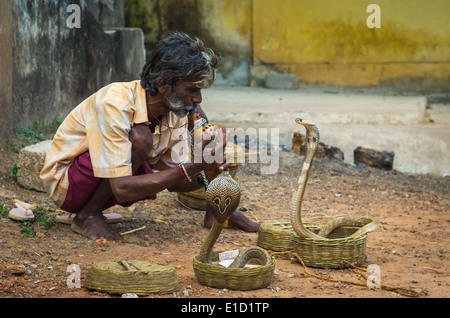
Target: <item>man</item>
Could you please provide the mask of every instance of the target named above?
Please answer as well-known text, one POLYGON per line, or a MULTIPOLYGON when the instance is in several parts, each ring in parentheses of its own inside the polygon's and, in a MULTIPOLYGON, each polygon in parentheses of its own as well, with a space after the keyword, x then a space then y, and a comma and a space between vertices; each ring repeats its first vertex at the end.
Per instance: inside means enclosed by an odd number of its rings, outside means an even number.
MULTIPOLYGON (((215 78, 215 71, 221 60, 198 39, 181 32, 171 32, 158 43, 151 57, 144 67, 140 81, 110 84, 86 99, 68 115, 56 132, 40 176, 47 191, 56 204, 63 210, 76 214, 71 225, 72 230, 91 239, 105 238, 112 240, 123 240, 122 236, 109 225, 104 218, 102 211, 116 204, 127 206, 141 200, 156 199, 156 194, 165 189, 175 192, 185 192, 197 189, 202 185, 197 181, 202 170, 209 181, 231 165, 225 161, 208 163, 203 159, 200 163, 189 162, 188 125, 187 114, 196 110, 205 117, 199 105, 202 101, 201 89, 211 87, 215 78)), ((229 225, 253 231, 259 226, 246 218, 239 210, 229 219, 229 225)), ((219 128, 215 133, 216 140, 224 140, 213 148, 212 154, 223 150, 226 142, 219 128)), ((205 226, 210 226, 211 216, 205 214, 205 226)), ((198 147, 207 148, 209 141, 203 141, 198 147)))

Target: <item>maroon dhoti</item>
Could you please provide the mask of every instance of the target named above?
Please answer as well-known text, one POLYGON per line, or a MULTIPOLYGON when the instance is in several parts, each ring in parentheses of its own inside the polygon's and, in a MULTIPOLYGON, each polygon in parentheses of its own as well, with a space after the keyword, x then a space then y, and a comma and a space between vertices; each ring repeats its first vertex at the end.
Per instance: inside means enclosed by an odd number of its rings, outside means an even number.
MULTIPOLYGON (((76 213, 84 206, 91 196, 102 179, 94 176, 92 165, 89 152, 85 152, 76 158, 73 163, 69 168, 68 173, 69 185, 65 200, 60 209, 64 210, 68 212, 76 213)), ((129 201, 122 203, 118 203, 114 195, 105 203, 103 210, 118 204, 122 206, 127 207, 139 201, 146 200, 156 200, 156 193, 140 200, 129 201)), ((133 175, 141 175, 153 173, 153 171, 148 163, 144 163, 133 175)))

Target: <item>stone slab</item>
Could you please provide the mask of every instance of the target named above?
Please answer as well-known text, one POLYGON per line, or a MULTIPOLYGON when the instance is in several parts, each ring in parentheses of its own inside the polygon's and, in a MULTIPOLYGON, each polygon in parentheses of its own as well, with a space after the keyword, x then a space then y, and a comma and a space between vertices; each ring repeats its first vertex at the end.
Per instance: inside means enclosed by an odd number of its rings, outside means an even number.
POLYGON ((17 174, 17 180, 19 184, 25 188, 34 190, 42 192, 45 192, 42 181, 39 176, 45 161, 45 157, 51 145, 52 140, 47 140, 39 143, 22 148, 19 154, 17 165, 18 169, 17 174))

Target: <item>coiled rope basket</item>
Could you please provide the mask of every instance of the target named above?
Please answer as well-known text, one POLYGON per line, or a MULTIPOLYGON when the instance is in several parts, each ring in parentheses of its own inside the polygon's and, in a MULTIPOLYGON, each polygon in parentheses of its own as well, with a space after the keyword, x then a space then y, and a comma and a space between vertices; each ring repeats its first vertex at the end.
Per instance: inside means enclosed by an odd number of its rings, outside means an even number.
MULTIPOLYGON (((294 252, 301 257, 306 266, 322 268, 341 268, 349 266, 348 263, 356 265, 363 263, 366 257, 366 246, 367 234, 355 237, 348 237, 360 229, 357 227, 341 227, 337 228, 324 239, 308 238, 302 238, 297 235, 293 229, 288 219, 281 219, 262 223, 258 232, 258 241, 257 245, 265 249, 276 252, 294 252)), ((315 233, 318 233, 323 225, 319 223, 304 223, 305 227, 315 233)))
POLYGON ((85 282, 85 287, 91 289, 112 294, 125 294, 132 293, 141 296, 147 296, 153 294, 169 294, 179 289, 179 284, 175 268, 168 264, 147 262, 134 260, 132 261, 120 260, 122 261, 115 261, 99 262, 92 265, 87 274, 85 282))
POLYGON ((203 285, 211 287, 223 289, 238 290, 244 291, 264 288, 270 285, 273 278, 275 267, 275 260, 272 256, 271 262, 265 265, 256 267, 232 268, 226 268, 217 264, 219 260, 218 255, 220 251, 214 251, 212 257, 212 263, 202 263, 199 259, 199 255, 196 255, 193 259, 193 270, 199 282, 203 285))

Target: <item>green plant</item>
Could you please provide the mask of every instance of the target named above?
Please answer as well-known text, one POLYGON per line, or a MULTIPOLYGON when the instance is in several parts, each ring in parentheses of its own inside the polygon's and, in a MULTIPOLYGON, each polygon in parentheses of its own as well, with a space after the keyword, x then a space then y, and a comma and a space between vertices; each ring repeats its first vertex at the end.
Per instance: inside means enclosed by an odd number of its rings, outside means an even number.
POLYGON ((24 235, 28 237, 35 237, 36 235, 33 225, 30 220, 26 219, 24 219, 20 221, 19 222, 21 229, 20 233, 21 232, 24 235))
POLYGON ((17 133, 13 136, 9 138, 4 140, 1 146, 1 150, 5 150, 10 151, 19 152, 21 148, 37 143, 42 141, 51 139, 59 126, 62 122, 62 119, 58 118, 54 118, 50 124, 44 124, 43 121, 35 121, 33 124, 33 128, 31 129, 23 127, 19 129, 17 133))
POLYGON ((50 216, 45 210, 41 208, 38 208, 33 211, 35 215, 36 224, 45 228, 48 229, 56 225, 56 223, 53 217, 50 216))
POLYGON ((16 138, 21 141, 25 144, 32 144, 40 142, 48 139, 48 137, 43 134, 43 133, 25 128, 20 128, 16 138))
MULTIPOLYGON (((35 225, 42 227, 46 229, 49 229, 56 225, 54 218, 48 214, 46 210, 42 208, 36 208, 33 212, 35 216, 35 225)), ((24 235, 28 237, 35 237, 36 233, 35 228, 33 224, 30 220, 25 219, 18 222, 21 228, 20 232, 24 235)), ((4 208, 1 209, 2 215, 7 215, 3 213, 4 208)))
POLYGON ((49 124, 45 124, 43 120, 35 120, 33 124, 33 131, 43 134, 54 134, 62 122, 63 120, 60 118, 55 117, 51 123, 49 124))
POLYGON ((9 211, 3 203, 1 206, 0 204, 0 215, 2 216, 6 216, 9 212, 9 211))

